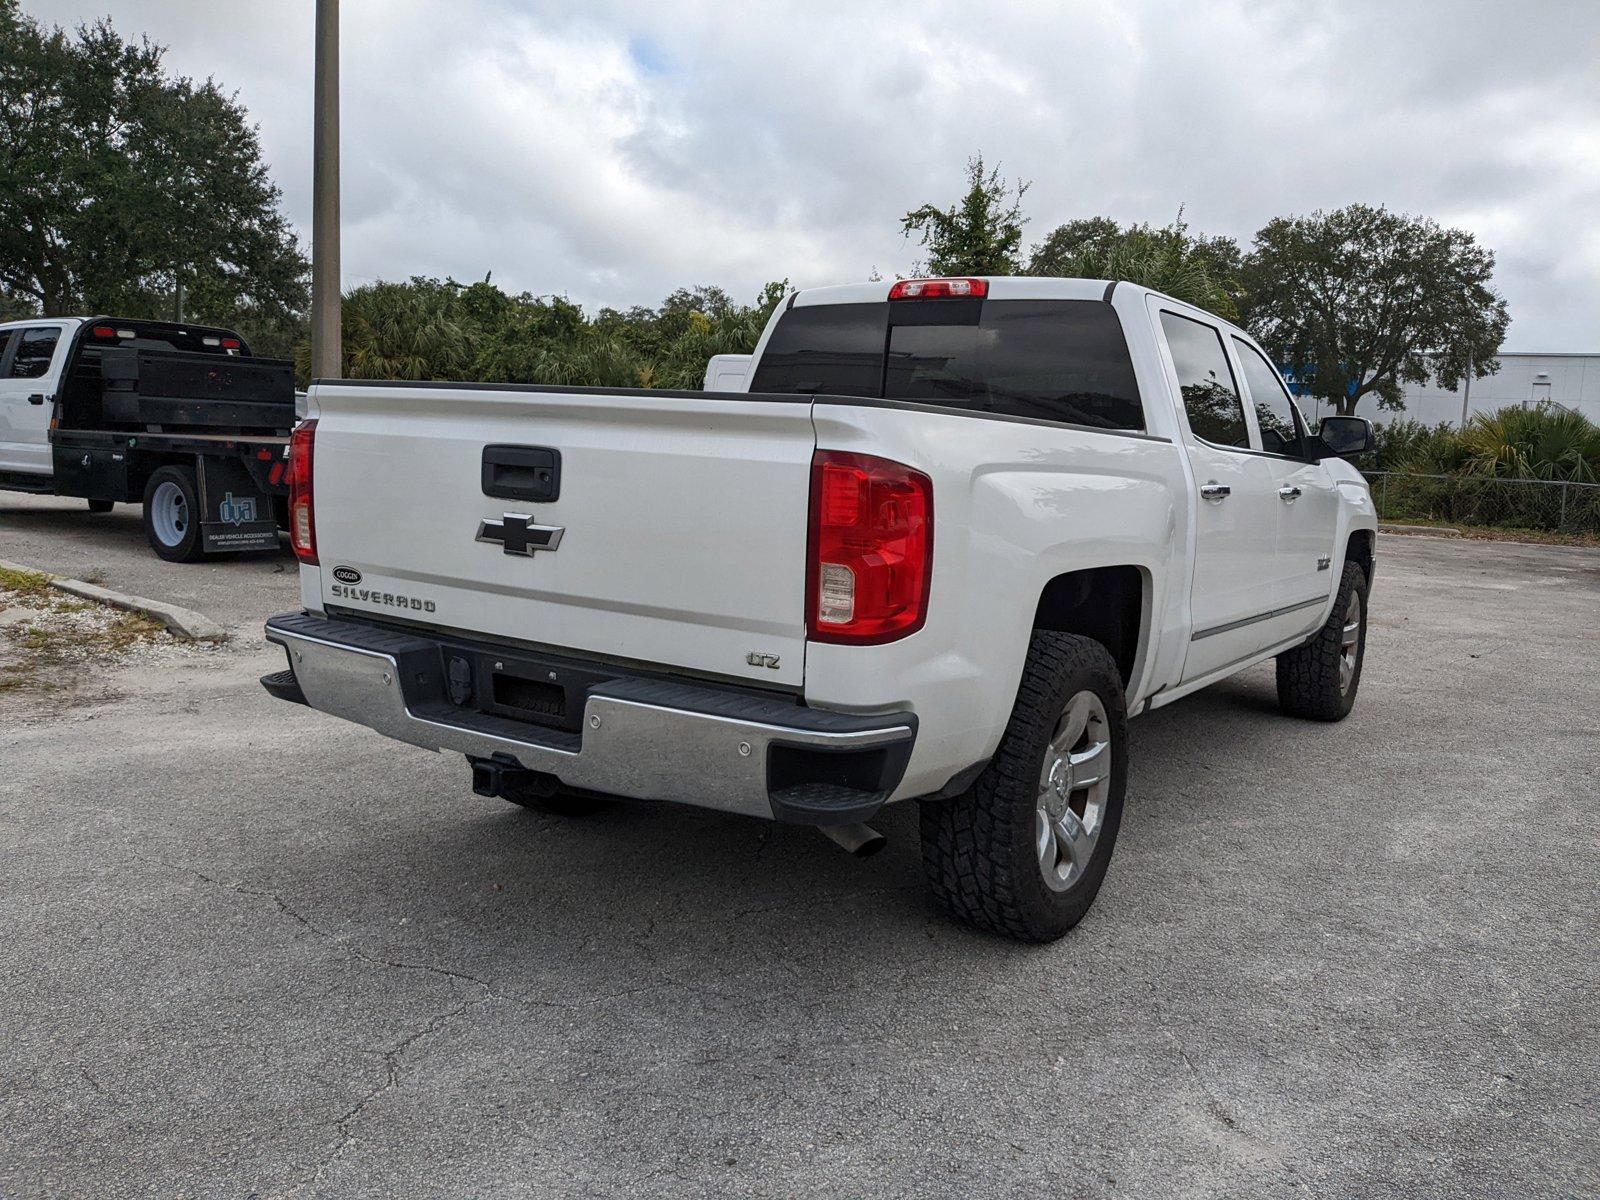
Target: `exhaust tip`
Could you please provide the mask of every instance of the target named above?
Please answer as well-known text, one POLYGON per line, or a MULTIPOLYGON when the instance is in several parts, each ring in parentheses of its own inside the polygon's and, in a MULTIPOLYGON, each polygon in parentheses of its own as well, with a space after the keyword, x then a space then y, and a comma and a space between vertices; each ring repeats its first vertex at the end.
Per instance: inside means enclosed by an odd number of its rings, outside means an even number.
POLYGON ((885 836, 863 822, 847 825, 818 826, 819 831, 852 856, 858 858, 867 858, 881 851, 887 843, 885 836))

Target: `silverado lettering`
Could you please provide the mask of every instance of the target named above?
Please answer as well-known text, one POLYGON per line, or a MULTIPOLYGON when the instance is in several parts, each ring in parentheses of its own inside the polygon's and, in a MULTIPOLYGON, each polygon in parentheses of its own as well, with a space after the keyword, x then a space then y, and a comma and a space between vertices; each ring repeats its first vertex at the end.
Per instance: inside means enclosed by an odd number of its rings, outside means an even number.
POLYGON ((436 611, 435 601, 360 588, 338 583, 329 583, 328 592, 332 597, 432 613, 436 611))

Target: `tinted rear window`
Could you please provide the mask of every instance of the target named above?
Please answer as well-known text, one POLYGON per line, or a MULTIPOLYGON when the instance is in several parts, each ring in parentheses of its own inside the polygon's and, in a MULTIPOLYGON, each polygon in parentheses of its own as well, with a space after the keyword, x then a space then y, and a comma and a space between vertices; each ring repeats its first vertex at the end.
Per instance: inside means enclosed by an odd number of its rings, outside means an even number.
POLYGON ((792 307, 781 317, 761 357, 750 386, 752 391, 775 393, 818 393, 872 397, 882 396, 888 303, 875 303, 792 307))
POLYGON ((89 330, 84 332, 82 345, 86 349, 120 346, 165 351, 224 354, 229 352, 222 344, 223 339, 239 340, 238 335, 230 331, 200 327, 191 327, 141 322, 124 321, 95 322, 93 328, 111 328, 117 331, 116 337, 95 337, 89 330))
POLYGON ((823 393, 910 400, 971 410, 1112 429, 1143 430, 1146 424, 1123 331, 1112 307, 1100 301, 982 301, 936 301, 793 307, 780 319, 751 383, 752 392, 823 393))

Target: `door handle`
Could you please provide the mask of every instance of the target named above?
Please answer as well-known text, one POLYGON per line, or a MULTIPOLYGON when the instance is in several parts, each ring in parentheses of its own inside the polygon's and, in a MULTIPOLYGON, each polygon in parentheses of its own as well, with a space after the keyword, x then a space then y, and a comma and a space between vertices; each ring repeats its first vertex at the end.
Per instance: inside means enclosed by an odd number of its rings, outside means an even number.
POLYGON ((27 402, 32 405, 42 406, 46 399, 46 394, 38 393, 28 395, 27 402))
POLYGON ((1217 483, 1213 481, 1202 485, 1199 490, 1202 497, 1207 500, 1220 502, 1231 494, 1231 486, 1217 483))
POLYGON ((1301 489, 1294 486, 1286 486, 1278 489, 1278 494, 1286 503, 1291 503, 1301 495, 1301 489))

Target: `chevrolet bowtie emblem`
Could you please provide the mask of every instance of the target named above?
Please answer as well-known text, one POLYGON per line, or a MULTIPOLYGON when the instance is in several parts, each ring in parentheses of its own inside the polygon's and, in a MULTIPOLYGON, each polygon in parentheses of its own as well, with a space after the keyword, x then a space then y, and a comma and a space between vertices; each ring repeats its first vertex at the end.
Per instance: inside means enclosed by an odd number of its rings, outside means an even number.
POLYGON ((564 532, 564 527, 533 524, 533 516, 507 513, 502 520, 482 520, 479 526, 475 541, 500 545, 504 553, 510 555, 532 556, 536 551, 557 549, 564 532))

